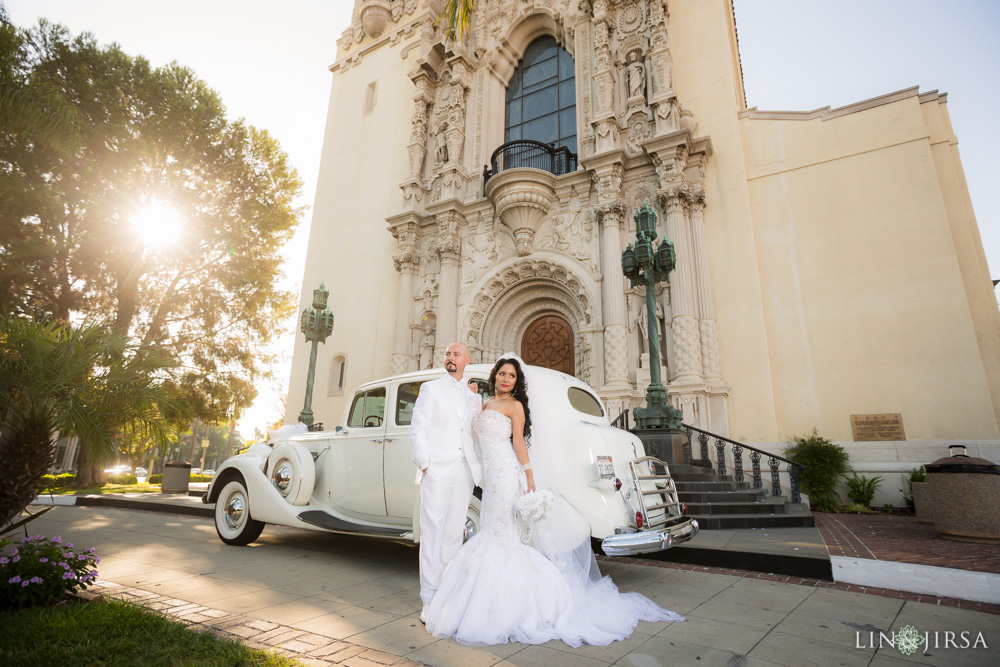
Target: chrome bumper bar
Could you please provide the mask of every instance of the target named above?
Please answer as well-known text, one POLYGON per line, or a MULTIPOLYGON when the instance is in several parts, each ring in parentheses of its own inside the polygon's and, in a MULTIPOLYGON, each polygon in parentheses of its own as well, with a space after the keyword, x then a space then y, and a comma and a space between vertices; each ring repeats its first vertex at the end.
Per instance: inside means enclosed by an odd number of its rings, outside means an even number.
POLYGON ((602 549, 607 556, 624 556, 644 554, 663 550, 690 540, 699 532, 699 526, 697 521, 692 518, 672 526, 660 529, 617 534, 605 538, 602 542, 602 549))

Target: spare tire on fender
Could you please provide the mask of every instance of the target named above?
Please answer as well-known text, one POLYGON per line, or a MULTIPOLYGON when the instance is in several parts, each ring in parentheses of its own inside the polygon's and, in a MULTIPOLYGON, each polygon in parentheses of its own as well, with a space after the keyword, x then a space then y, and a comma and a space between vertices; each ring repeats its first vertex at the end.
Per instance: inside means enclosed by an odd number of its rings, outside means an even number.
POLYGON ((272 485, 290 504, 297 506, 306 505, 311 497, 315 483, 315 468, 313 459, 309 450, 299 442, 287 441, 276 445, 268 457, 267 465, 268 477, 272 485))

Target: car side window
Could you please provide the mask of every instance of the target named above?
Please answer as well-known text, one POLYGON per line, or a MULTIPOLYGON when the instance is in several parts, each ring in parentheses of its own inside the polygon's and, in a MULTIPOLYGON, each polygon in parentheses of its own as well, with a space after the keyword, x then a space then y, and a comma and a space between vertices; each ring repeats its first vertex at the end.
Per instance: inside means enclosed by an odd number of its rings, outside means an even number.
POLYGON ((385 412, 386 392, 385 387, 377 387, 356 395, 353 402, 347 426, 358 428, 383 426, 385 412))
POLYGON ((604 410, 599 400, 590 393, 576 387, 570 387, 568 390, 568 397, 571 404, 574 409, 585 414, 600 417, 604 415, 604 410))
POLYGON ((412 421, 412 413, 423 381, 405 383, 398 386, 397 397, 395 408, 395 424, 398 426, 409 426, 412 421))

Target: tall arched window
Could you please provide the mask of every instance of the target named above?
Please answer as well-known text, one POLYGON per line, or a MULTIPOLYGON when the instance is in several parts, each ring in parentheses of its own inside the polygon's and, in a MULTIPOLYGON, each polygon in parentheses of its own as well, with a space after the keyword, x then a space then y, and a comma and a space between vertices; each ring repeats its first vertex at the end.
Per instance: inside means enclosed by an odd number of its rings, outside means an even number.
POLYGON ((521 139, 529 139, 560 147, 565 146, 572 154, 577 152, 574 63, 572 57, 558 45, 553 36, 543 36, 531 43, 508 85, 506 96, 506 111, 505 142, 521 139))

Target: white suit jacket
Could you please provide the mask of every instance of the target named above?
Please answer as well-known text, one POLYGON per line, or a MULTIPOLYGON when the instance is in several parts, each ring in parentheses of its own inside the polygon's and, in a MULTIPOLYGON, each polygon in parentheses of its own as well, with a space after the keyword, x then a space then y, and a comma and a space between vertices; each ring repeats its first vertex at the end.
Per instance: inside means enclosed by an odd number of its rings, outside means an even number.
POLYGON ((454 461, 464 456, 469 466, 474 482, 479 485, 482 475, 482 466, 473 441, 472 422, 482 407, 482 401, 479 395, 469 390, 464 381, 455 382, 449 375, 424 383, 420 386, 412 417, 410 432, 412 458, 418 470, 418 482, 421 478, 420 471, 432 465, 437 461, 444 462, 454 461), (456 390, 456 385, 460 385, 460 392, 456 390))

